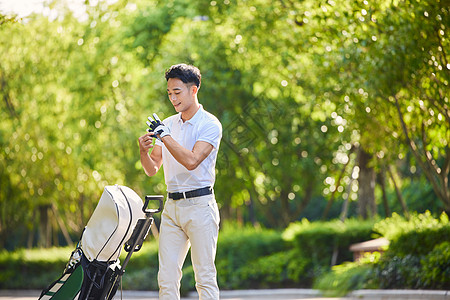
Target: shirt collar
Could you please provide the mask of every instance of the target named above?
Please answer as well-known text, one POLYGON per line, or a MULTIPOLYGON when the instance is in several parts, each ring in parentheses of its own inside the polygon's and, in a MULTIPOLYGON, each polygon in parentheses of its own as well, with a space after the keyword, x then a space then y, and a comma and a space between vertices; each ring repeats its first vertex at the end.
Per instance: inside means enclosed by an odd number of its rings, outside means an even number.
MULTIPOLYGON (((195 113, 193 117, 185 122, 186 123, 193 125, 200 119, 200 117, 204 110, 202 104, 200 104, 199 107, 198 111, 195 113)), ((181 113, 182 112, 178 113, 178 121, 179 123, 183 123, 183 121, 181 117, 181 113)))

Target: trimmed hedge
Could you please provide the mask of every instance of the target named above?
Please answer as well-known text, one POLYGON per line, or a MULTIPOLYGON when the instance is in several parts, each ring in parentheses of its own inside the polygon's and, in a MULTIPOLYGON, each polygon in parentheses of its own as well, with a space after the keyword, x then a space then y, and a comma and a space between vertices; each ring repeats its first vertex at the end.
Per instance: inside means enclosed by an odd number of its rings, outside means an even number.
POLYGON ((375 230, 381 233, 391 241, 389 248, 376 266, 375 279, 378 280, 380 288, 410 288, 414 289, 419 288, 425 289, 442 288, 450 289, 450 281, 448 276, 442 280, 439 276, 445 276, 449 271, 449 260, 450 254, 445 252, 448 248, 447 244, 440 245, 445 241, 450 241, 450 224, 448 216, 443 212, 438 218, 433 217, 429 211, 422 214, 413 213, 408 220, 395 214, 391 217, 380 222, 374 226, 375 230))
MULTIPOLYGON (((0 251, 0 289, 43 289, 59 277, 60 277, 67 263, 74 248, 70 247, 65 247, 61 248, 37 249, 19 250, 14 252, 0 251)), ((150 242, 146 242, 140 251, 133 254, 133 256, 128 265, 125 276, 123 276, 123 285, 124 289, 145 289, 154 290, 159 288, 155 281, 158 268, 157 251, 157 244, 154 240, 150 242)), ((128 253, 122 251, 120 258, 122 262, 128 253)))
POLYGON ((424 285, 432 289, 450 289, 450 242, 446 241, 438 245, 428 254, 425 257, 421 262, 423 269, 423 281, 424 285))
POLYGON ((237 277, 241 279, 241 284, 238 288, 252 289, 263 288, 285 288, 294 287, 298 288, 303 287, 310 287, 314 276, 312 272, 313 268, 311 260, 301 255, 296 248, 287 251, 279 252, 266 256, 262 257, 243 266, 237 270, 237 277))
POLYGON ((0 251, 0 279, 0 289, 41 289, 57 279, 61 274, 68 260, 73 249, 67 247, 63 248, 53 248, 42 250, 38 249, 26 250, 19 250, 14 252, 0 251))
POLYGON ((371 260, 366 259, 359 263, 347 263, 340 266, 336 266, 327 274, 315 282, 314 286, 337 295, 342 295, 355 288, 407 289, 450 289, 450 225, 448 217, 444 212, 439 218, 434 218, 428 211, 423 214, 412 214, 409 220, 395 214, 391 217, 374 224, 374 230, 391 241, 390 246, 380 258, 373 256, 371 260))
MULTIPOLYGON (((237 271, 242 267, 262 257, 288 250, 287 243, 283 241, 280 231, 224 223, 220 235, 216 262, 219 283, 222 288, 239 288, 243 281, 242 272, 237 271)), ((0 252, 0 289, 43 289, 60 276, 74 248, 66 247, 64 248, 40 249, 22 250, 10 253, 5 251, 0 252)), ((133 254, 123 277, 123 288, 139 290, 157 290, 158 254, 157 242, 152 239, 144 243, 140 251, 133 254)), ((189 254, 183 269, 182 292, 194 289, 194 278, 189 254)), ((123 250, 120 259, 124 260, 127 253, 123 250)))
POLYGON ((259 259, 281 251, 289 250, 286 242, 282 239, 281 232, 268 229, 256 228, 249 226, 239 226, 235 224, 225 223, 223 229, 219 235, 218 247, 216 259, 216 264, 218 275, 218 281, 221 288, 228 289, 232 289, 241 288, 245 280, 241 275, 239 269, 259 259))
POLYGON ((403 257, 408 255, 421 256, 428 254, 439 243, 446 241, 450 241, 450 224, 448 216, 443 212, 438 218, 433 217, 429 211, 422 214, 413 213, 408 220, 394 213, 392 217, 382 220, 374 225, 374 230, 389 240, 390 244, 388 252, 396 256, 403 257))
POLYGON ((380 261, 376 266, 375 264, 374 280, 377 281, 379 287, 383 289, 400 289, 404 288, 413 289, 417 289, 422 287, 421 280, 421 266, 420 262, 421 258, 413 255, 399 256, 393 256, 388 252, 380 261))
POLYGON ((373 228, 375 221, 371 220, 348 219, 343 222, 339 220, 310 222, 304 218, 301 222, 291 223, 283 234, 285 240, 291 242, 296 249, 300 252, 303 257, 310 257, 312 261, 313 265, 323 267, 330 267, 333 255, 337 255, 336 260, 337 264, 354 259, 349 247, 352 244, 372 239, 373 232, 373 228))
MULTIPOLYGON (((397 215, 379 222, 352 219, 342 222, 335 220, 327 222, 311 222, 304 220, 292 224, 283 232, 228 223, 223 224, 220 234, 216 262, 219 285, 222 289, 308 287, 315 287, 333 291, 341 296, 345 291, 357 288, 419 288, 450 289, 450 225, 445 214, 435 219, 428 213, 420 215, 414 214, 408 221, 397 215), (390 248, 379 258, 372 255, 362 263, 349 263, 352 259, 352 253, 348 250, 351 244, 367 240, 380 235, 387 237, 391 242, 390 248), (348 261, 341 265, 330 267, 333 254, 337 254, 337 263, 348 261)), ((0 289, 42 289, 61 275, 73 248, 63 248, 23 250, 11 253, 4 251, 0 252, 0 289)), ((123 277, 123 289, 157 290, 158 255, 157 242, 152 239, 145 243, 141 250, 134 254, 123 277)), ((194 276, 189 255, 183 268, 182 293, 194 289, 194 276)), ((122 252, 121 261, 125 258, 127 252, 122 252)))
MULTIPOLYGON (((140 251, 133 253, 128 265, 122 278, 123 288, 127 290, 158 290, 157 276, 158 270, 158 245, 156 240, 152 239, 151 241, 145 242, 140 251)), ((127 254, 124 250, 120 258, 122 262, 127 254)))

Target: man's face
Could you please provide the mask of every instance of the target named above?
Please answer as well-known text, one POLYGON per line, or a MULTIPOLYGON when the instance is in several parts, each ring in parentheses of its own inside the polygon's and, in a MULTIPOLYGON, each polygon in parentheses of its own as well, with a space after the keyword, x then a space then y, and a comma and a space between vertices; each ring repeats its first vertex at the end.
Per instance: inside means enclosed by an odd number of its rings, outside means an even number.
POLYGON ((183 82, 177 78, 169 78, 167 82, 167 88, 168 96, 172 104, 177 112, 183 112, 189 110, 195 102, 195 94, 198 88, 194 85, 188 85, 183 82))

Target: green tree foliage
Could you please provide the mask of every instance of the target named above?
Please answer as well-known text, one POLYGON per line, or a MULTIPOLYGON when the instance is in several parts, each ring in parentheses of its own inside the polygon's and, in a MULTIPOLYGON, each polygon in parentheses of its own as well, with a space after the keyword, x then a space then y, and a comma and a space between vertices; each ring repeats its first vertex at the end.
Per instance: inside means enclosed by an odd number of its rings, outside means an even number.
MULTIPOLYGON (((69 13, 61 11, 55 21, 42 16, 34 16, 26 23, 2 25, 2 63, 0 67, 0 78, 2 85, 2 120, 0 133, 2 146, 2 187, 0 195, 1 207, 1 240, 5 242, 19 225, 25 225, 32 239, 34 233, 33 228, 46 226, 49 222, 47 210, 52 207, 55 216, 64 221, 60 225, 79 235, 105 185, 131 183, 138 190, 142 187, 140 182, 136 139, 145 128, 145 124, 137 124, 136 120, 144 120, 143 107, 149 103, 144 103, 140 92, 144 83, 142 67, 135 59, 134 55, 125 51, 121 39, 124 35, 120 25, 126 21, 126 12, 131 8, 120 6, 106 7, 102 4, 88 9, 88 22, 80 22, 69 13), (118 11, 123 12, 120 20, 118 11)), ((48 234, 43 233, 38 240, 49 239, 48 234)), ((150 103, 154 108, 159 107, 159 103, 150 103)), ((155 184, 154 190, 162 187, 155 184)))
POLYGON ((449 102, 447 93, 449 77, 448 41, 449 10, 443 1, 398 1, 387 5, 383 3, 364 5, 353 15, 358 18, 354 28, 345 32, 341 42, 341 47, 353 43, 359 43, 362 47, 347 47, 343 52, 342 66, 346 69, 355 72, 348 78, 356 87, 350 86, 350 95, 360 107, 359 112, 365 111, 360 127, 364 124, 366 130, 361 130, 361 142, 380 158, 388 157, 387 164, 394 156, 405 155, 405 146, 414 155, 416 164, 420 166, 436 194, 448 211, 450 198, 448 178, 449 174, 450 152, 448 142, 450 138, 449 123, 449 102), (403 140, 400 148, 391 146, 396 144, 397 139, 403 140))
POLYGON ((15 243, 32 245, 37 227, 49 244, 50 227, 66 228, 76 238, 94 207, 105 185, 118 183, 130 186, 142 195, 164 192, 163 177, 147 178, 141 170, 136 140, 144 132, 146 116, 157 111, 163 118, 174 113, 165 93, 164 70, 174 63, 184 62, 198 65, 203 75, 199 97, 201 103, 222 121, 224 133, 217 165, 217 182, 215 187, 223 219, 232 218, 279 227, 298 219, 306 207, 319 206, 319 201, 340 199, 356 200, 358 188, 369 187, 357 201, 373 201, 374 172, 381 172, 394 163, 408 165, 408 177, 414 168, 419 177, 422 173, 445 209, 449 210, 449 108, 447 91, 449 78, 448 43, 449 12, 443 1, 319 1, 216 1, 156 0, 118 1, 113 4, 102 1, 86 7, 85 15, 78 19, 56 0, 48 5, 49 15, 35 15, 17 23, 6 17, 0 18, 0 82, 1 86, 0 161, 0 241, 8 241, 13 235, 22 237, 15 243), (357 161, 357 153, 367 153, 368 164, 357 161))

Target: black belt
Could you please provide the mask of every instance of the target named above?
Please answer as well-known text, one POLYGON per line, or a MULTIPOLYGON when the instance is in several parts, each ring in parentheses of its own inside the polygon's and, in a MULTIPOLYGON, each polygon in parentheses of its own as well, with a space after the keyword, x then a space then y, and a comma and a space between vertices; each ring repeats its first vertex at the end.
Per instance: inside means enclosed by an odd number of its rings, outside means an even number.
POLYGON ((202 188, 186 192, 182 192, 168 193, 168 197, 174 200, 176 200, 188 198, 198 197, 212 194, 213 193, 213 189, 210 187, 204 187, 206 188, 202 188))

